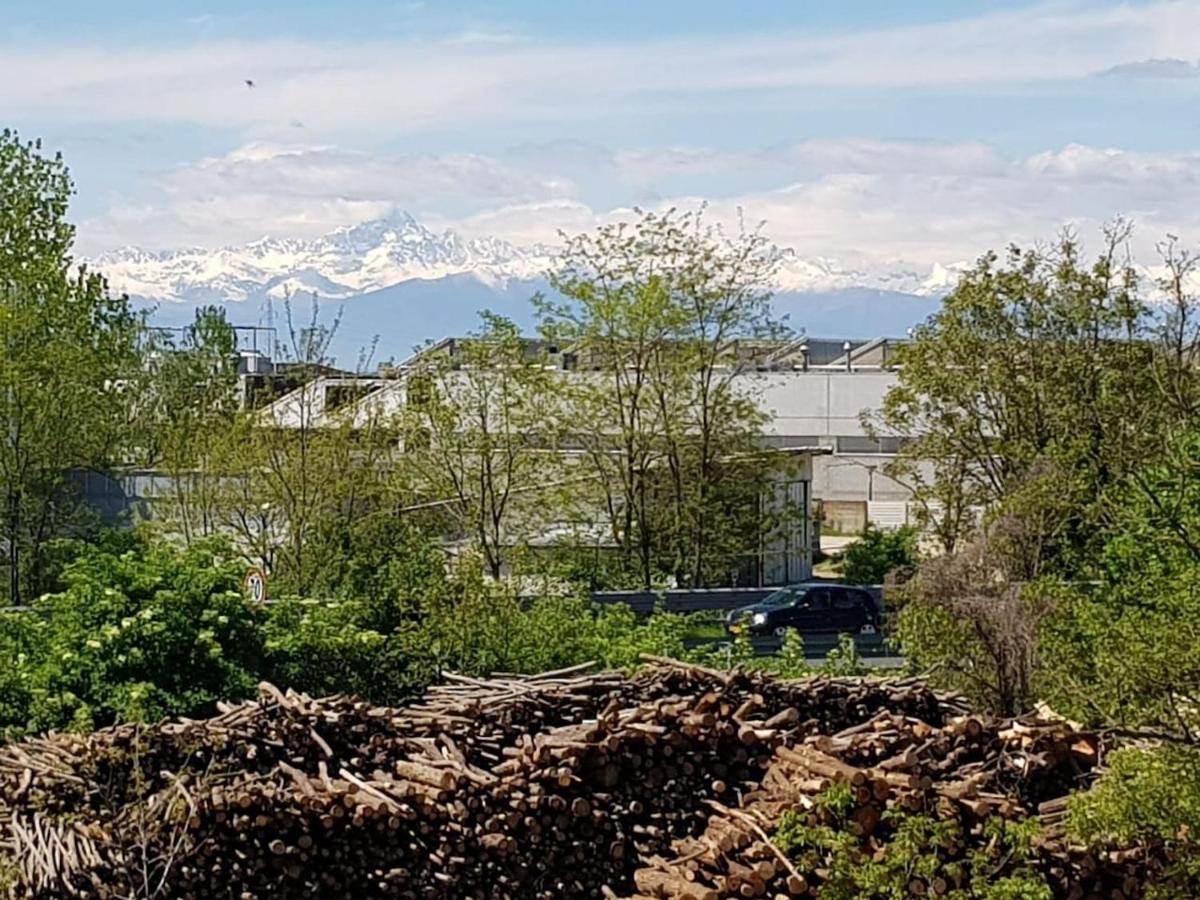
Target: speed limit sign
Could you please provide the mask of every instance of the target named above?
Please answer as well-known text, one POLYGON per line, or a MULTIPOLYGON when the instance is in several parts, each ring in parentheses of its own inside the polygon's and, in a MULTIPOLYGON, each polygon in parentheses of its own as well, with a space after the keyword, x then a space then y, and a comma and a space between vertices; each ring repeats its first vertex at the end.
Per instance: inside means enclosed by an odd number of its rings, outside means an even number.
POLYGON ((247 573, 244 580, 244 588, 246 596, 252 603, 259 604, 265 603, 267 598, 267 580, 265 572, 259 568, 255 567, 250 569, 247 573))

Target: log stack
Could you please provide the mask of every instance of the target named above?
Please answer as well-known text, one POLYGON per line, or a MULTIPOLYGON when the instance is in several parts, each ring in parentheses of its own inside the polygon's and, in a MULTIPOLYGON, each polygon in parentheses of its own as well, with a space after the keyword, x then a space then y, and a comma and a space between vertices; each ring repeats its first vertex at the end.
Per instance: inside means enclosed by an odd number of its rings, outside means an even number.
POLYGON ((831 849, 815 841, 798 854, 779 830, 786 816, 805 829, 825 827, 853 838, 853 847, 841 858, 863 863, 885 859, 905 813, 952 825, 951 838, 933 852, 940 863, 924 874, 913 871, 898 887, 914 897, 935 897, 972 887, 963 881, 971 856, 993 852, 986 871, 990 880, 1007 877, 1019 866, 1050 887, 1055 897, 1123 899, 1138 896, 1160 861, 1147 847, 1096 852, 1065 841, 1066 797, 1095 779, 1104 747, 1100 737, 1057 719, 996 720, 963 715, 938 726, 885 709, 872 719, 831 734, 812 735, 792 746, 778 746, 758 789, 745 794, 738 806, 707 801, 713 812, 702 835, 676 840, 670 855, 655 857, 634 874, 634 900, 715 900, 726 897, 816 897, 837 879, 836 896, 846 896, 846 865, 839 870, 831 849), (1031 849, 1019 858, 1000 845, 996 822, 1025 822, 1036 815, 1040 826, 1031 849), (840 811, 825 804, 835 786, 842 787, 840 811))
POLYGON ((542 898, 691 895, 677 884, 727 885, 732 872, 744 897, 742 866, 755 868, 763 885, 780 894, 782 859, 769 874, 760 846, 736 840, 750 815, 767 835, 771 815, 843 776, 870 794, 862 808, 938 802, 1023 813, 1086 781, 1101 749, 1092 736, 1045 732, 1035 725, 1008 723, 1019 737, 997 738, 996 724, 966 717, 966 704, 915 679, 882 680, 817 678, 788 682, 745 672, 726 673, 660 659, 633 676, 581 667, 538 676, 448 677, 418 703, 403 709, 378 707, 342 696, 317 699, 263 685, 257 701, 222 707, 214 718, 105 729, 87 736, 55 735, 0 747, 0 879, 7 871, 14 897, 331 898, 542 898))

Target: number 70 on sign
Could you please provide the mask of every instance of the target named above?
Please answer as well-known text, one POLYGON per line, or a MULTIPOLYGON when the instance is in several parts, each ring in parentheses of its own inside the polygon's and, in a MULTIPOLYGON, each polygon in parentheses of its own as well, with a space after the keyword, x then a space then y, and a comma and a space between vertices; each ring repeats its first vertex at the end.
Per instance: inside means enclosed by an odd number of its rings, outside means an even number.
POLYGON ((267 578, 265 572, 261 569, 256 567, 248 570, 244 579, 244 592, 249 601, 256 604, 262 604, 266 602, 267 596, 267 578))

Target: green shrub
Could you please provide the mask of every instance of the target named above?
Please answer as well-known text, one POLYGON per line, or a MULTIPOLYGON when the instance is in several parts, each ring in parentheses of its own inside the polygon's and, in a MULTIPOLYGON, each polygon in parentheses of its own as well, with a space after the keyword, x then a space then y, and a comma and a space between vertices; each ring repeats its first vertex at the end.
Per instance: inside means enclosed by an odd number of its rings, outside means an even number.
POLYGON ((1124 748, 1107 756, 1105 773, 1089 791, 1075 795, 1070 804, 1068 824, 1071 833, 1083 842, 1102 845, 1114 842, 1127 845, 1136 840, 1163 842, 1172 847, 1177 862, 1155 888, 1162 897, 1197 896, 1200 890, 1200 755, 1196 747, 1169 745, 1155 748, 1124 748))
POLYGON ((32 704, 32 661, 38 656, 42 638, 43 621, 33 613, 0 614, 0 731, 22 731, 28 723, 29 711, 32 704))
POLYGON ((123 720, 210 713, 218 699, 236 699, 253 694, 263 654, 261 635, 262 611, 246 604, 241 591, 242 566, 234 561, 228 547, 218 542, 198 544, 183 552, 140 535, 108 535, 95 544, 82 546, 62 572, 63 591, 35 600, 36 621, 25 634, 23 658, 16 666, 30 701, 25 723, 32 728, 92 728, 123 720))
POLYGON ((847 785, 837 785, 821 794, 809 813, 786 812, 781 819, 773 842, 792 857, 800 874, 820 871, 822 881, 818 895, 825 900, 902 900, 913 895, 910 885, 916 880, 926 888, 938 878, 951 888, 947 896, 959 900, 1048 900, 1054 895, 1035 867, 1033 844, 1038 832, 1037 821, 1011 822, 994 817, 984 822, 981 837, 965 834, 958 822, 897 810, 885 810, 873 838, 882 848, 873 853, 852 830, 852 814, 857 805, 847 785), (972 841, 982 839, 982 847, 968 848, 972 841))
POLYGON ((896 569, 915 565, 918 561, 917 532, 915 528, 907 526, 894 530, 885 531, 869 524, 857 541, 847 546, 843 556, 842 571, 845 582, 852 584, 881 584, 889 573, 896 569))
POLYGON ((419 629, 415 622, 404 623, 391 630, 379 630, 373 625, 379 614, 369 604, 354 600, 324 601, 287 598, 271 606, 264 630, 266 657, 264 668, 266 677, 275 684, 318 696, 347 692, 379 704, 400 705, 420 693, 436 674, 431 658, 420 651, 419 629))
POLYGON ((590 661, 613 667, 635 665, 640 654, 683 656, 683 639, 692 623, 691 617, 658 612, 642 619, 623 604, 593 608, 582 597, 547 594, 531 599, 517 596, 512 586, 484 580, 479 569, 468 565, 457 571, 448 598, 439 600, 424 611, 424 619, 412 639, 440 668, 474 674, 502 671, 529 673, 555 669, 590 661))
POLYGON ((825 662, 824 673, 841 677, 859 676, 867 673, 868 669, 863 662, 854 638, 848 634, 839 634, 838 639, 838 645, 827 652, 825 662))

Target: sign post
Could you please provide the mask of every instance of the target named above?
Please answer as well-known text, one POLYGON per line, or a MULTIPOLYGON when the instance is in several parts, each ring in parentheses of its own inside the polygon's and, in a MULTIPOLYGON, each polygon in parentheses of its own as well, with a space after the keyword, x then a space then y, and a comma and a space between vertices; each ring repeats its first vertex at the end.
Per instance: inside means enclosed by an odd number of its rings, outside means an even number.
POLYGON ((267 597, 267 578, 265 573, 262 569, 255 567, 249 569, 244 579, 244 590, 248 600, 253 603, 258 605, 265 604, 267 597))

